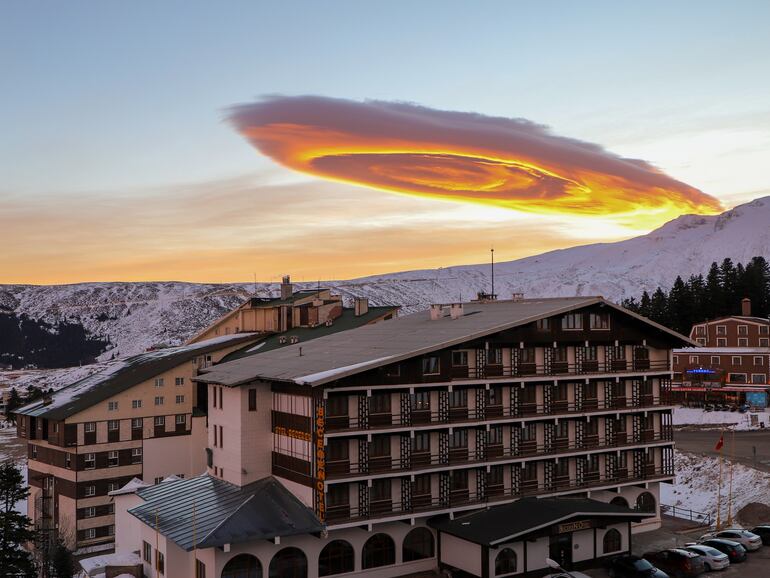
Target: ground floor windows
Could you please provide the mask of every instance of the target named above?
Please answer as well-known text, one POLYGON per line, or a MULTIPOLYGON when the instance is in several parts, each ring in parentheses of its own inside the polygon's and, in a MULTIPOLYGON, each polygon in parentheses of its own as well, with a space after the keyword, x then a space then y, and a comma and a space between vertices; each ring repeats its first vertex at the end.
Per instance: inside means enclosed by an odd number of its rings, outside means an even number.
POLYGON ((620 496, 618 496, 613 498, 610 502, 611 504, 620 506, 628 508, 629 504, 627 500, 620 496))
POLYGON ((609 529, 605 534, 603 540, 603 553, 607 554, 620 551, 622 547, 621 533, 616 529, 609 529))
POLYGON ((222 571, 221 578, 262 578, 262 567, 260 561, 254 556, 247 554, 239 554, 230 560, 225 566, 222 571))
POLYGON ((354 571, 354 550, 350 543, 344 540, 333 540, 323 548, 319 556, 318 573, 320 577, 335 575, 354 571))
POLYGON ((367 569, 395 564, 395 544, 391 537, 386 534, 380 533, 373 536, 367 540, 363 548, 362 555, 362 568, 367 569))
POLYGON ((510 548, 503 548, 498 554, 495 560, 495 575, 498 576, 516 572, 517 568, 517 557, 515 552, 510 548))
POLYGON ((643 492, 637 497, 636 504, 636 509, 637 509, 643 512, 654 513, 656 512, 656 501, 654 496, 649 492, 643 492))
POLYGON ((404 539, 402 555, 403 562, 408 562, 434 557, 434 537, 430 530, 426 528, 415 528, 408 533, 404 539))
POLYGON ((302 550, 293 547, 289 547, 281 550, 274 556, 270 563, 269 570, 269 578, 307 578, 308 572, 307 558, 302 550))

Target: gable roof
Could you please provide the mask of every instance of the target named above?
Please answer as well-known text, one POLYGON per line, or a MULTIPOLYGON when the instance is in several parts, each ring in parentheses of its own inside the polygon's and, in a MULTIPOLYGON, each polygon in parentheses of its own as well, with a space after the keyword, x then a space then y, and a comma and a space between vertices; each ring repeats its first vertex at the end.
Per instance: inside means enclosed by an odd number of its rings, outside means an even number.
POLYGON ((474 543, 490 546, 501 544, 539 531, 552 525, 564 522, 574 518, 594 518, 615 519, 619 521, 638 521, 647 517, 653 517, 655 513, 647 513, 621 506, 586 498, 560 497, 562 498, 524 498, 518 501, 450 519, 444 515, 427 521, 431 527, 474 543))
POLYGON ((742 323, 750 323, 760 325, 770 325, 770 319, 752 316, 729 315, 727 316, 720 317, 713 319, 707 320, 697 323, 695 323, 691 329, 691 333, 697 326, 710 325, 717 323, 723 323, 727 321, 734 321, 742 323))
POLYGON ((599 304, 605 305, 642 322, 661 332, 678 345, 696 344, 688 338, 599 297, 567 297, 505 301, 473 302, 464 304, 464 314, 455 320, 447 316, 432 321, 430 311, 422 311, 390 321, 366 326, 314 340, 306 345, 301 343, 253 357, 218 365, 196 377, 196 381, 235 386, 259 379, 294 382, 298 384, 316 386, 357 373, 489 335, 501 331, 530 323, 540 319, 599 304))
POLYGON ((219 547, 229 544, 302 534, 321 532, 324 528, 313 512, 272 476, 264 478, 246 486, 239 487, 223 480, 205 474, 194 478, 166 482, 136 491, 145 503, 129 510, 131 514, 187 551, 197 548, 219 547))
POLYGON ((161 349, 147 352, 113 362, 104 370, 66 386, 55 392, 19 409, 14 413, 18 414, 57 420, 62 420, 151 378, 190 360, 194 357, 250 341, 255 340, 257 333, 240 333, 218 337, 187 345, 161 349))

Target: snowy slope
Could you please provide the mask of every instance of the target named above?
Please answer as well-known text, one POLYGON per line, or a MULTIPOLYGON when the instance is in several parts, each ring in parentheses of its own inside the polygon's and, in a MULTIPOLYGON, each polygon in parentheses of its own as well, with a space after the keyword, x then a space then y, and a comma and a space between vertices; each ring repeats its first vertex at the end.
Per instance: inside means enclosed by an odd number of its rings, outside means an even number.
MULTIPOLYGON (((646 235, 620 242, 588 245, 561 250, 495 265, 495 290, 502 299, 514 292, 522 292, 527 296, 562 296, 599 294, 617 301, 671 283, 677 274, 705 273, 711 263, 727 257, 744 262, 757 255, 770 256, 770 196, 740 206, 717 216, 683 215, 646 235)), ((62 319, 81 322, 92 333, 109 337, 115 348, 103 355, 103 359, 137 353, 157 344, 177 345, 241 301, 254 289, 253 283, 217 285, 170 282, 142 283, 93 283, 57 286, 0 286, 0 308, 51 321, 62 319)), ((408 312, 424 308, 432 303, 471 299, 478 291, 490 289, 490 266, 483 264, 393 273, 327 284, 350 301, 355 296, 368 296, 373 305, 399 304, 408 312)), ((277 287, 260 283, 256 289, 261 296, 276 291, 277 287)))

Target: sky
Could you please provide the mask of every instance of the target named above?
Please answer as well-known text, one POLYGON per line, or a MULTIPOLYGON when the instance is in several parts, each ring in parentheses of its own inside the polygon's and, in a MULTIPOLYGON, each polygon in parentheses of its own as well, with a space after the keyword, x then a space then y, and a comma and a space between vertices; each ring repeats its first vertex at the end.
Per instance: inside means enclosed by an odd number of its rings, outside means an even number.
POLYGON ((638 236, 687 211, 712 213, 770 193, 770 43, 768 2, 451 2, 354 2, 32 1, 0 3, 0 283, 171 280, 217 282, 275 280, 288 272, 297 280, 339 279, 393 271, 485 262, 493 245, 497 259, 508 260, 559 248, 638 236))

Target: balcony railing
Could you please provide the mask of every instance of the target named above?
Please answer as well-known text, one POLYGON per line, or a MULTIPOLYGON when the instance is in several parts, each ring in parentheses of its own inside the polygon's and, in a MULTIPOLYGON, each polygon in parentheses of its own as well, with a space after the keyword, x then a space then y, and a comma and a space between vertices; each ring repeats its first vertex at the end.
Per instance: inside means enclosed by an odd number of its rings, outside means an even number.
POLYGON ((500 502, 527 497, 569 492, 585 491, 594 488, 629 483, 640 483, 668 478, 674 475, 672 468, 650 467, 637 474, 621 472, 614 477, 607 477, 595 472, 587 472, 582 481, 572 479, 559 480, 555 478, 550 484, 540 480, 521 480, 519 489, 494 487, 482 494, 464 488, 451 490, 443 498, 431 495, 412 495, 410 500, 406 503, 400 500, 379 500, 363 507, 348 505, 328 505, 327 510, 327 525, 332 526, 375 519, 377 520, 408 515, 430 514, 432 512, 457 508, 488 507, 500 502))
POLYGON ((579 375, 583 376, 592 374, 617 373, 639 371, 666 371, 670 369, 670 360, 635 359, 637 360, 614 360, 610 361, 586 360, 579 363, 553 362, 547 365, 543 364, 520 362, 514 367, 497 365, 478 367, 453 366, 451 372, 452 379, 477 379, 569 375, 579 375))
POLYGON ((555 456, 580 452, 593 452, 608 451, 648 444, 673 441, 673 430, 668 427, 659 432, 644 430, 638 436, 616 434, 613 442, 605 443, 592 442, 587 439, 582 443, 555 438, 551 445, 522 441, 518 451, 498 445, 488 445, 484 451, 478 452, 474 448, 450 449, 448 455, 443 457, 435 453, 415 452, 406 458, 387 456, 370 457, 367 463, 352 463, 348 460, 326 460, 326 476, 329 481, 340 480, 363 475, 402 472, 417 470, 442 469, 449 465, 472 465, 480 463, 488 463, 503 462, 538 456, 555 456))
POLYGON ((378 414, 378 419, 373 422, 370 417, 364 422, 357 416, 327 416, 326 427, 328 432, 384 429, 410 427, 434 424, 458 424, 482 421, 505 421, 514 418, 521 418, 541 416, 556 416, 574 414, 586 414, 618 410, 651 408, 660 405, 664 398, 649 394, 640 394, 637 398, 619 397, 610 400, 586 399, 579 403, 553 399, 549 404, 520 401, 517 406, 488 406, 484 409, 463 407, 452 407, 446 412, 431 410, 413 410, 405 415, 399 414, 388 415, 389 419, 384 419, 382 414, 378 414))

